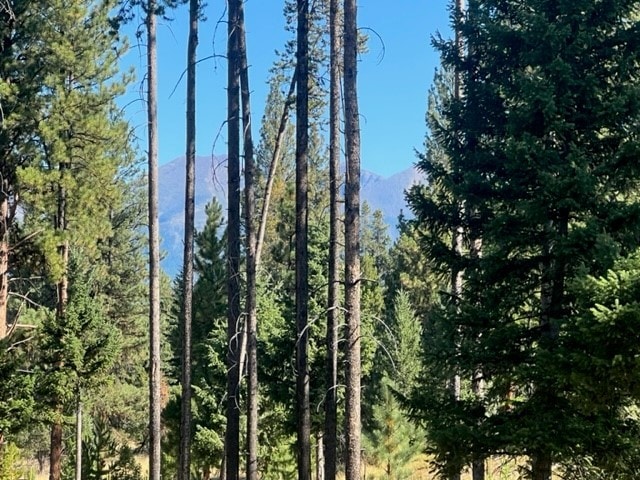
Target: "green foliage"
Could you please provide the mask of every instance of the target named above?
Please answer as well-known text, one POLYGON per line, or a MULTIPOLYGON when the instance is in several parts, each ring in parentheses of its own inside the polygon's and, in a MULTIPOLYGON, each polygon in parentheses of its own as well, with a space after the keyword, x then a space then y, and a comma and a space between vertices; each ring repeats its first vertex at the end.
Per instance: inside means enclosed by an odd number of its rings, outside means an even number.
POLYGON ((40 353, 36 374, 38 379, 38 392, 41 405, 48 404, 52 414, 60 406, 72 406, 79 391, 90 391, 107 381, 107 375, 118 356, 121 344, 121 334, 113 324, 105 315, 100 301, 91 295, 89 281, 82 282, 79 277, 71 290, 63 321, 51 313, 42 325, 38 341, 40 353))
POLYGON ((33 376, 23 368, 27 362, 26 352, 17 345, 11 347, 11 341, 18 342, 27 340, 22 336, 16 336, 0 341, 0 390, 0 431, 6 437, 13 435, 28 427, 31 419, 37 406, 33 399, 34 380, 33 376))
POLYGON ((365 454, 368 461, 374 465, 381 467, 384 471, 386 479, 403 479, 411 476, 409 464, 422 450, 423 439, 420 435, 421 431, 416 429, 403 414, 387 383, 383 381, 380 404, 374 406, 372 428, 365 436, 365 454))
POLYGON ((12 443, 2 444, 0 448, 0 480, 23 480, 26 478, 32 478, 32 474, 24 463, 20 451, 16 445, 12 443))
MULTIPOLYGON (((100 480, 106 478, 113 480, 142 480, 141 468, 135 460, 132 449, 126 445, 122 445, 115 437, 112 428, 107 419, 94 418, 90 423, 91 428, 84 436, 82 443, 82 468, 81 479, 86 480, 100 480)), ((73 449, 68 463, 63 475, 64 479, 71 480, 75 478, 75 449, 73 449)))
MULTIPOLYGON (((457 43, 437 39, 436 44, 442 53, 445 71, 458 71, 465 95, 452 99, 450 83, 437 84, 428 114, 429 138, 419 165, 427 173, 429 184, 412 189, 409 199, 416 216, 421 245, 440 275, 465 272, 461 296, 445 295, 426 326, 425 364, 421 387, 413 393, 413 411, 424 419, 442 472, 452 474, 475 458, 493 454, 545 456, 564 462, 589 455, 605 437, 617 445, 634 427, 620 411, 629 401, 609 389, 609 408, 601 408, 591 389, 629 380, 631 360, 623 353, 597 353, 617 348, 616 339, 634 333, 632 307, 617 308, 609 296, 602 307, 592 306, 590 317, 579 306, 582 296, 572 287, 588 275, 598 277, 637 247, 640 230, 638 192, 640 173, 636 159, 639 150, 637 84, 640 65, 636 3, 626 1, 561 3, 542 0, 528 2, 481 0, 471 2, 460 31, 465 52, 462 56, 457 43), (587 368, 567 379, 567 369, 581 364, 591 350, 622 368, 609 370, 610 377, 589 377, 587 368), (464 393, 480 370, 487 383, 483 398, 464 393), (447 382, 456 374, 463 379, 463 399, 454 401, 447 382), (462 249, 451 248, 455 231, 463 235, 462 249), (602 326, 597 345, 595 341, 597 319, 602 326)), ((598 362, 584 364, 597 374, 598 362)))
MULTIPOLYGON (((222 460, 224 441, 223 432, 226 419, 224 412, 224 397, 226 390, 226 275, 224 259, 225 239, 221 233, 223 221, 221 206, 215 200, 206 207, 207 218, 203 230, 195 235, 196 252, 194 258, 194 269, 197 275, 193 295, 192 382, 193 394, 192 417, 192 469, 199 472, 219 467, 222 460)), ((172 387, 172 396, 163 413, 167 429, 163 470, 167 476, 174 468, 178 457, 180 404, 179 390, 172 387)), ((179 379, 182 338, 179 319, 182 314, 182 283, 180 274, 175 282, 174 293, 173 316, 168 337, 171 348, 170 375, 172 379, 179 379)))

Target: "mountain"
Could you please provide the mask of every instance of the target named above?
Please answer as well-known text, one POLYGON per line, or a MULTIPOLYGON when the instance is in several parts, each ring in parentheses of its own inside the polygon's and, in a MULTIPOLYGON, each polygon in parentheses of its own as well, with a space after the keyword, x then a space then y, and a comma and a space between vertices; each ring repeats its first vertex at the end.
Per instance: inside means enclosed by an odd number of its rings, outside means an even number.
MULTIPOLYGON (((180 157, 159 167, 159 213, 161 248, 164 254, 162 265, 166 272, 172 277, 178 272, 182 263, 183 248, 185 157, 180 157)), ((397 236, 396 222, 401 211, 408 213, 403 193, 408 187, 422 180, 422 175, 414 168, 410 168, 388 177, 384 177, 366 170, 361 170, 361 202, 367 201, 372 211, 380 209, 393 239, 397 236)), ((200 229, 204 226, 206 205, 214 195, 226 211, 227 202, 226 175, 226 157, 216 156, 197 156, 196 161, 195 218, 196 228, 200 229)))

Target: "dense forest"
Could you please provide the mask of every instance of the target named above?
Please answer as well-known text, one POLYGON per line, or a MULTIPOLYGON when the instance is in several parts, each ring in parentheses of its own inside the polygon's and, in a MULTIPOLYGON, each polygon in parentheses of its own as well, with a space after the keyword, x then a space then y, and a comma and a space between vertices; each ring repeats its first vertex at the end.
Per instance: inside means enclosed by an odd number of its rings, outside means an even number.
POLYGON ((44 479, 109 480, 427 479, 640 479, 640 1, 619 0, 455 0, 450 4, 451 39, 427 31, 442 59, 428 91, 424 147, 415 160, 426 180, 405 192, 410 215, 398 217, 398 238, 392 240, 381 214, 361 201, 358 57, 367 51, 368 31, 358 27, 356 0, 285 0, 281 6, 290 36, 272 69, 264 112, 252 112, 245 15, 252 15, 251 2, 228 0, 219 28, 226 28, 227 100, 227 199, 208 203, 204 228, 195 229, 196 88, 198 28, 205 20, 200 0, 0 0, 0 480, 44 479), (157 23, 170 21, 174 9, 189 9, 188 51, 184 59, 186 121, 183 264, 173 280, 159 269, 158 190, 157 23), (142 82, 148 135, 141 143, 118 102, 134 82, 142 82), (134 73, 121 67, 132 30, 145 53, 146 69, 134 73))

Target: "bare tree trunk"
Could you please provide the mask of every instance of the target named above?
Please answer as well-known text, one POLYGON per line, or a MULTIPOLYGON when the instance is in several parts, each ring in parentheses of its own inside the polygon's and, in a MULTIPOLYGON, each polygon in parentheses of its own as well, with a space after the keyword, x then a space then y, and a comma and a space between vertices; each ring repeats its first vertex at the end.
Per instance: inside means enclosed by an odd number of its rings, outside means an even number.
POLYGON ((355 0, 344 0, 344 79, 346 156, 347 170, 345 188, 345 301, 347 330, 346 339, 346 439, 347 445, 345 475, 347 480, 360 480, 361 462, 361 386, 360 309, 360 240, 359 235, 360 223, 360 139, 357 88, 357 9, 355 0))
POLYGON ((239 480, 239 427, 240 421, 239 398, 239 350, 238 327, 240 320, 240 175, 240 95, 239 27, 240 4, 242 0, 228 0, 228 89, 227 93, 228 109, 228 205, 227 254, 227 287, 228 301, 227 334, 228 343, 227 364, 228 371, 227 386, 227 406, 226 410, 227 424, 225 439, 226 471, 227 480, 239 480))
POLYGON ((160 480, 161 446, 161 378, 160 348, 160 270, 158 208, 158 146, 157 123, 157 87, 156 0, 148 0, 147 5, 146 19, 147 29, 147 86, 148 156, 148 204, 149 228, 149 380, 149 480, 160 480))
POLYGON ((8 184, 8 180, 3 180, 0 184, 0 279, 0 340, 5 338, 8 333, 7 305, 8 301, 8 283, 9 279, 8 275, 9 263, 9 209, 8 184))
POLYGON ((340 41, 339 0, 330 0, 330 83, 329 126, 330 144, 329 148, 330 228, 328 276, 328 299, 326 345, 327 350, 326 369, 326 386, 324 436, 324 480, 335 480, 337 467, 337 394, 338 372, 338 340, 339 274, 338 269, 339 247, 339 198, 340 176, 339 172, 340 148, 340 41))
POLYGON ((198 31, 199 0, 190 0, 189 7, 189 28, 187 62, 187 94, 186 117, 186 168, 184 224, 183 289, 182 343, 181 374, 181 409, 179 463, 178 480, 190 480, 191 418, 191 399, 192 395, 191 376, 193 289, 193 268, 195 217, 195 168, 196 146, 196 75, 198 31))
POLYGON ((275 175, 281 156, 282 146, 284 142, 284 136, 291 106, 294 101, 294 94, 297 81, 297 66, 292 76, 290 83, 289 90, 286 97, 280 121, 267 179, 261 213, 261 218, 257 236, 256 253, 256 269, 260 266, 261 255, 264 242, 268 213, 275 175))
POLYGON ((324 472, 325 468, 324 463, 324 450, 323 433, 319 431, 316 435, 316 480, 324 480, 324 472))
POLYGON ((239 8, 239 25, 238 31, 240 63, 240 79, 242 103, 243 138, 245 165, 245 218, 246 252, 246 319, 248 370, 247 397, 247 443, 246 476, 247 480, 258 480, 258 403, 259 395, 257 353, 257 275, 256 252, 255 209, 256 202, 255 191, 255 167, 254 152, 251 128, 252 124, 251 119, 250 94, 247 53, 244 17, 244 8, 241 1, 239 8))
POLYGON ((296 130, 296 265, 296 291, 295 295, 297 336, 296 351, 296 390, 298 469, 298 480, 311 480, 311 434, 308 357, 308 187, 308 70, 309 66, 308 51, 308 20, 309 5, 308 0, 297 0, 297 47, 296 130))

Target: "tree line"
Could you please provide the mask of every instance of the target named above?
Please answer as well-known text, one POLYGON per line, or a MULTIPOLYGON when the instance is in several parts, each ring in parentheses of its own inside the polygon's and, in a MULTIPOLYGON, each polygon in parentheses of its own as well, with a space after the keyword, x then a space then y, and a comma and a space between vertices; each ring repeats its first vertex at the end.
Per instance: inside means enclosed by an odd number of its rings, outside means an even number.
POLYGON ((356 1, 286 0, 283 8, 291 38, 271 70, 269 94, 258 130, 252 128, 250 73, 243 1, 227 1, 227 211, 212 198, 202 231, 194 227, 195 117, 198 26, 204 20, 201 2, 9 0, 0 6, 0 480, 28 475, 30 461, 49 468, 49 479, 177 479, 344 478, 488 478, 637 478, 638 450, 638 287, 640 283, 638 173, 638 1, 470 0, 451 4, 452 39, 433 36, 442 60, 428 95, 425 148, 416 161, 427 180, 406 192, 412 216, 398 218, 399 237, 392 242, 381 214, 360 201, 360 137, 356 61, 366 48, 366 35, 358 28, 356 1), (175 8, 189 8, 188 50, 186 59, 185 228, 183 269, 173 281, 161 273, 158 220, 157 63, 156 24, 175 8), (133 131, 116 101, 134 80, 118 66, 127 45, 123 27, 139 22, 148 60, 144 78, 148 134, 144 155, 136 147, 133 131))

